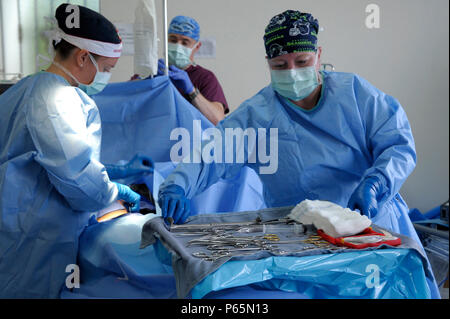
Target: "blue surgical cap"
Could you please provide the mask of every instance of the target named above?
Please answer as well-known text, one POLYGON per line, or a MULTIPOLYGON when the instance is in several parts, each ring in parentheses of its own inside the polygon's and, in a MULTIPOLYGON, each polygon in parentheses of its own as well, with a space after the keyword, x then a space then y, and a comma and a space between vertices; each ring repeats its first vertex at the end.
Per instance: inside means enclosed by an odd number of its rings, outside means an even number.
POLYGON ((197 21, 190 17, 184 16, 177 16, 171 20, 171 24, 170 22, 168 33, 178 34, 189 37, 197 41, 199 40, 200 31, 200 27, 197 21))

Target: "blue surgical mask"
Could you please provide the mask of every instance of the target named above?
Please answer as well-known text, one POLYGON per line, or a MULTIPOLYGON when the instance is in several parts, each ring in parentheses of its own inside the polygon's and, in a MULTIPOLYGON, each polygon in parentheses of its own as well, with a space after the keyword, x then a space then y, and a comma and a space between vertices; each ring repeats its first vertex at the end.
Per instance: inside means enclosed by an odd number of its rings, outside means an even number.
POLYGON ((169 43, 168 46, 168 56, 169 64, 174 65, 179 68, 183 69, 193 63, 190 59, 191 53, 192 55, 193 48, 189 48, 184 46, 180 44, 169 43))
POLYGON ((88 95, 92 95, 96 94, 100 92, 105 88, 109 81, 111 77, 111 73, 109 72, 100 72, 98 66, 98 65, 95 60, 90 53, 89 56, 97 71, 93 81, 92 83, 88 85, 80 83, 79 82, 78 87, 88 95))
POLYGON ((270 70, 271 74, 271 82, 273 89, 283 96, 294 101, 298 101, 307 97, 316 89, 319 84, 316 68, 317 61, 318 59, 316 54, 315 62, 313 66, 284 70, 270 70))

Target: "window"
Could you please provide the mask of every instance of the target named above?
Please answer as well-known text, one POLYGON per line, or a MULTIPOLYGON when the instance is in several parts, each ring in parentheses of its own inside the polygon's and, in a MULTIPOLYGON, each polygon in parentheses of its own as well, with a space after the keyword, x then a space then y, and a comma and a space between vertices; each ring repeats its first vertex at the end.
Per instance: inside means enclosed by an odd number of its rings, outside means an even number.
POLYGON ((45 37, 44 32, 52 28, 51 18, 53 19, 56 8, 63 3, 70 3, 87 7, 98 12, 100 11, 100 0, 0 0, 0 81, 16 81, 23 77, 46 68, 49 64, 37 59, 38 55, 43 55, 49 57, 48 46, 49 48, 49 40, 45 37))

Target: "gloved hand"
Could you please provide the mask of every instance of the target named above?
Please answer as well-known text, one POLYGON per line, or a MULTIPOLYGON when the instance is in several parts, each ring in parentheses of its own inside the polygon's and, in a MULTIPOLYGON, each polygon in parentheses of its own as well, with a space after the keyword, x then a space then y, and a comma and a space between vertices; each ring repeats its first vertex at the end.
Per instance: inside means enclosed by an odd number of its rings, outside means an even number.
POLYGON ((164 75, 165 67, 165 63, 164 59, 159 59, 158 62, 158 70, 156 76, 159 76, 164 75))
POLYGON ((351 196, 347 206, 352 210, 359 209, 361 214, 365 215, 369 218, 372 218, 376 216, 378 212, 378 204, 377 200, 382 194, 383 185, 380 180, 376 177, 370 177, 365 180, 359 185, 351 196))
POLYGON ((193 92, 194 91, 194 87, 186 71, 180 69, 173 65, 172 64, 169 68, 169 77, 176 87, 184 94, 189 94, 193 92))
POLYGON ((131 189, 131 188, 126 185, 113 182, 117 187, 118 189, 118 200, 123 200, 126 204, 126 205, 130 212, 139 212, 140 210, 140 202, 141 196, 132 190, 131 189))
POLYGON ((160 191, 158 196, 159 198, 158 202, 161 208, 162 212, 162 217, 165 219, 170 217, 174 219, 174 223, 184 223, 186 219, 190 216, 190 200, 186 198, 184 190, 179 186, 175 184, 171 184, 160 191))
POLYGON ((123 178, 134 175, 148 173, 152 173, 154 170, 154 163, 152 159, 148 157, 137 154, 125 165, 105 165, 108 175, 112 179, 116 179, 123 178))

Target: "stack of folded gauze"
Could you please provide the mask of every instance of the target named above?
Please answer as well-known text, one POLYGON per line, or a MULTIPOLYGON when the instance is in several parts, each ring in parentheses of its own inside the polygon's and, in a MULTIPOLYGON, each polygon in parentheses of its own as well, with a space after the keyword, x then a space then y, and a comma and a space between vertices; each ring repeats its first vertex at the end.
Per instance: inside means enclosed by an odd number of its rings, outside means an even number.
POLYGON ((288 216, 290 218, 305 225, 309 225, 313 224, 317 229, 321 229, 327 234, 333 237, 341 237, 354 235, 359 233, 371 225, 371 221, 365 216, 363 216, 359 213, 346 208, 345 209, 338 205, 331 202, 318 200, 304 200, 295 207, 288 216))

